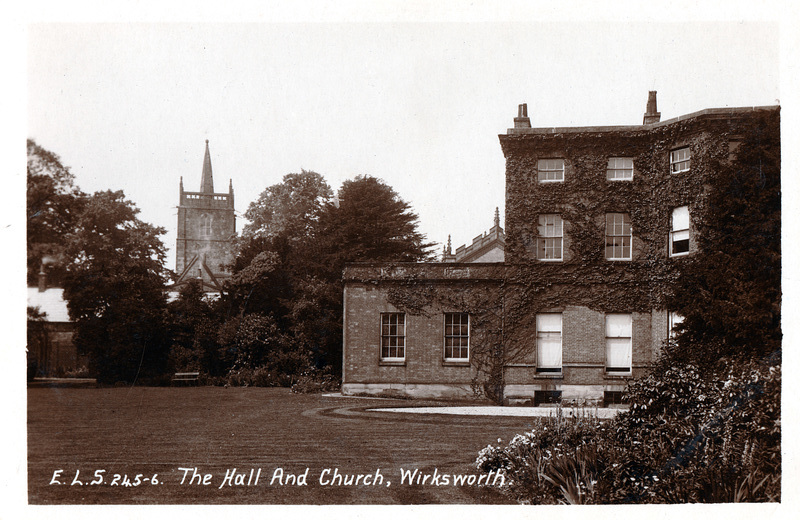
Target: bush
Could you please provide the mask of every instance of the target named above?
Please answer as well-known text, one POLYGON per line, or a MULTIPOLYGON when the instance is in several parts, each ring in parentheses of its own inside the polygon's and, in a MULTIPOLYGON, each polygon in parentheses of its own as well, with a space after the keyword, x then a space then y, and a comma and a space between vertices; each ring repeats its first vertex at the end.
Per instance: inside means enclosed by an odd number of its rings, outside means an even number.
POLYGON ((292 376, 288 374, 272 371, 267 367, 262 366, 254 369, 244 368, 236 370, 232 370, 223 378, 216 379, 217 382, 227 386, 231 386, 246 387, 250 386, 263 387, 287 387, 291 386, 292 376))
POLYGON ((505 447, 488 446, 479 453, 476 463, 481 472, 499 471, 506 477, 505 492, 520 502, 539 504, 568 503, 629 503, 756 502, 779 501, 781 496, 780 410, 781 366, 776 364, 722 360, 716 373, 703 373, 691 364, 668 366, 664 362, 649 376, 631 384, 626 396, 632 407, 611 421, 602 423, 589 415, 573 418, 555 417, 542 422, 538 429, 517 436, 505 447))
POLYGON ((325 365, 325 369, 309 368, 301 373, 298 379, 292 386, 292 392, 297 393, 313 393, 338 391, 342 382, 333 375, 330 367, 325 365))
POLYGON ((493 471, 501 473, 505 480, 505 491, 521 503, 540 504, 575 503, 592 503, 594 486, 599 470, 594 443, 604 429, 597 417, 587 410, 573 416, 565 417, 559 406, 555 414, 540 421, 539 428, 515 436, 505 448, 488 445, 479 454, 475 464, 479 470, 486 472, 493 471))

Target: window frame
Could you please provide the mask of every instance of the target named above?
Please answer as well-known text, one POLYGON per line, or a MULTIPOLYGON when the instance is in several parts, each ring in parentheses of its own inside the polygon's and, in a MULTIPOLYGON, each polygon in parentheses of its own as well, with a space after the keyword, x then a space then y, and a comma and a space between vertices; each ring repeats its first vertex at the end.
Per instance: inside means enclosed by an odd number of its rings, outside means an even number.
POLYGON ((632 341, 633 333, 633 315, 630 313, 609 313, 605 315, 604 325, 605 343, 605 373, 608 375, 631 375, 633 362, 632 364, 633 345, 632 341), (610 352, 612 348, 609 340, 616 340, 617 345, 621 344, 618 340, 627 340, 626 351, 628 362, 627 367, 610 365, 611 357, 610 352), (619 317, 624 316, 628 318, 627 329, 628 335, 609 335, 609 319, 613 317, 619 317))
POLYGON ((470 358, 470 346, 471 318, 469 313, 459 312, 449 312, 444 314, 443 357, 444 362, 469 362, 470 358), (465 350, 467 355, 458 357, 448 356, 448 349, 452 349, 451 354, 458 350, 461 355, 465 350), (461 344, 457 345, 454 344, 448 345, 448 340, 457 340, 459 344, 466 339, 466 345, 461 344), (451 320, 456 317, 460 318, 457 324, 451 320), (466 327, 466 334, 461 334, 463 327, 466 327), (451 334, 448 334, 448 326, 452 327, 451 334), (456 334, 456 327, 458 327, 458 334, 456 334), (466 318, 466 324, 462 321, 466 318))
POLYGON ((563 313, 557 313, 537 313, 536 318, 536 372, 542 374, 561 374, 563 371, 563 313), (558 367, 553 364, 544 364, 542 357, 543 349, 542 341, 548 339, 555 339, 556 332, 558 340, 558 367), (552 330, 543 330, 540 322, 540 318, 546 316, 558 316, 559 322, 559 327, 558 331, 552 330))
POLYGON ((213 234, 213 217, 206 213, 201 214, 199 221, 200 223, 199 229, 201 237, 211 237, 213 234))
POLYGON ((629 213, 621 213, 614 212, 605 214, 605 248, 604 253, 606 260, 613 261, 628 261, 632 260, 633 243, 632 238, 632 225, 629 213), (622 234, 612 233, 610 231, 616 232, 617 225, 621 226, 622 234), (622 256, 617 256, 613 253, 619 248, 622 252, 622 256), (611 225, 611 229, 609 229, 609 217, 613 216, 614 220, 611 225), (622 221, 619 225, 616 220, 616 216, 622 216, 622 221), (616 239, 622 238, 622 245, 617 245, 616 239), (627 224, 628 233, 625 235, 626 218, 627 224), (626 246, 628 251, 628 255, 624 257, 626 246), (609 247, 611 248, 612 256, 609 256, 609 247), (609 245, 609 239, 613 239, 613 243, 609 245))
POLYGON ((680 324, 684 322, 685 318, 679 314, 675 311, 668 311, 668 338, 673 341, 676 337, 675 326, 680 324))
POLYGON ((381 362, 405 362, 406 358, 406 315, 402 312, 386 312, 380 314, 380 348, 379 353, 381 362), (395 354, 402 352, 402 356, 391 356, 392 348, 395 354), (395 333, 392 335, 392 327, 395 327, 395 333), (402 330, 397 329, 402 326, 402 330), (394 317, 394 323, 391 322, 394 317), (392 345, 393 341, 396 344, 392 345))
POLYGON ((549 183, 564 182, 565 174, 565 162, 563 158, 553 157, 555 158, 541 158, 537 160, 537 178, 539 183, 549 183), (560 172, 560 177, 552 178, 546 178, 550 173, 554 173, 556 172, 560 172), (560 163, 560 167, 548 167, 548 161, 552 161, 556 164, 560 163))
POLYGON ((688 255, 690 253, 691 241, 691 215, 688 205, 673 208, 670 219, 669 250, 670 257, 676 257, 688 255), (686 216, 686 228, 675 229, 675 222, 676 212, 682 209, 685 208, 686 216), (681 240, 686 242, 686 250, 674 252, 675 236, 680 233, 685 233, 686 238, 681 240))
POLYGON ((563 251, 564 241, 563 220, 559 214, 540 214, 538 216, 536 250, 537 260, 548 262, 559 262, 563 261, 564 255, 564 249, 563 251), (551 241, 554 245, 551 248, 554 252, 556 248, 555 244, 557 240, 558 245, 557 248, 559 256, 550 258, 546 257, 548 248, 547 243, 551 241), (559 234, 548 235, 547 232, 552 226, 554 232, 559 234), (553 217, 554 221, 551 226, 547 221, 548 217, 553 217), (541 234, 543 229, 546 234, 541 234), (541 255, 544 250, 544 256, 541 255))
POLYGON ((606 172, 606 179, 613 182, 622 181, 632 181, 634 171, 633 158, 629 157, 618 157, 609 157, 606 172), (622 168, 617 167, 616 161, 630 161, 630 168, 626 167, 622 168), (609 176, 611 172, 629 172, 629 176, 619 177, 615 176, 613 177, 609 176), (616 162, 613 168, 612 167, 612 161, 616 162))
POLYGON ((686 146, 677 148, 670 151, 669 159, 670 161, 670 174, 676 174, 690 171, 691 167, 691 150, 689 146, 686 146), (685 151, 685 157, 679 155, 683 153, 685 151))

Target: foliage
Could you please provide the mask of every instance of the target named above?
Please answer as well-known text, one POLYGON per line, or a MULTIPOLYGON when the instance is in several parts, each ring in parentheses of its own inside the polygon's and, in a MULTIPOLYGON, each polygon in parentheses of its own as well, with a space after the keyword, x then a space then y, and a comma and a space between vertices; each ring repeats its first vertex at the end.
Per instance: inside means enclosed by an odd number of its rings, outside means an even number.
POLYGON ((190 280, 181 290, 177 299, 168 304, 169 319, 172 341, 170 352, 170 370, 176 372, 197 371, 212 375, 222 375, 225 371, 217 343, 217 337, 220 326, 224 319, 220 311, 220 305, 205 295, 200 280, 190 280))
POLYGON ((264 237, 272 237, 283 235, 293 240, 300 240, 309 236, 318 220, 323 207, 331 198, 332 190, 321 175, 315 172, 303 170, 299 173, 291 173, 284 176, 281 183, 270 186, 262 192, 257 200, 251 203, 244 216, 251 222, 244 227, 243 233, 245 237, 259 236, 264 237))
POLYGON ((553 415, 541 419, 538 428, 516 436, 504 447, 489 445, 480 452, 476 461, 477 468, 483 472, 498 471, 505 477, 505 492, 522 503, 541 504, 568 503, 592 503, 594 499, 594 488, 600 467, 597 454, 596 437, 603 432, 603 427, 595 415, 585 409, 577 414, 565 416, 559 407, 553 415))
POLYGON ((39 146, 35 141, 27 139, 27 170, 26 211, 27 223, 27 282, 29 286, 35 286, 42 263, 48 271, 48 284, 59 285, 64 275, 65 264, 68 260, 65 256, 65 237, 73 231, 77 219, 85 200, 85 195, 75 186, 73 175, 57 155, 39 146))
POLYGON ((736 150, 736 161, 717 164, 716 188, 709 196, 707 218, 698 223, 698 240, 702 255, 694 255, 688 259, 678 278, 670 307, 684 317, 682 331, 671 354, 674 359, 683 359, 703 365, 712 364, 722 356, 740 356, 746 358, 758 358, 778 352, 781 346, 780 312, 781 298, 781 243, 780 138, 779 118, 776 112, 759 119, 736 150), (706 345, 705 349, 690 348, 698 344, 706 345))
POLYGON ((46 313, 41 311, 39 307, 27 306, 27 381, 29 382, 39 375, 39 370, 38 361, 36 353, 45 349, 49 343, 49 335, 46 326, 46 313))
MULTIPOLYGON (((218 339, 224 363, 231 370, 237 370, 245 368, 253 368, 266 365, 279 365, 288 359, 284 357, 294 349, 290 338, 286 337, 279 329, 274 319, 266 315, 254 313, 230 318, 220 328, 218 339)), ((290 366, 300 362, 299 356, 294 362, 289 362, 290 366)), ((282 367, 288 369, 287 373, 292 373, 291 367, 282 367)))
POLYGON ((64 284, 64 297, 67 301, 69 313, 76 326, 74 344, 89 356, 89 368, 100 382, 109 383, 120 381, 132 382, 141 377, 154 377, 165 372, 169 342, 164 291, 166 276, 163 266, 165 251, 159 237, 165 231, 137 219, 138 209, 121 191, 96 192, 88 199, 77 220, 75 230, 66 237, 66 255, 73 259, 67 266, 64 284))
MULTIPOLYGON (((266 189, 258 200, 251 205, 246 214, 251 221, 237 244, 237 254, 233 264, 233 275, 226 286, 221 306, 225 308, 230 325, 222 326, 237 328, 250 313, 270 318, 281 341, 295 349, 304 363, 289 363, 295 371, 286 373, 296 378, 301 374, 296 370, 313 370, 327 366, 337 375, 341 368, 342 322, 342 270, 344 263, 352 261, 419 260, 427 257, 427 245, 416 229, 417 217, 389 186, 371 177, 361 177, 345 182, 339 192, 337 202, 330 202, 332 192, 320 174, 304 171, 299 174, 286 175, 282 182, 266 189)), ((256 367, 251 360, 237 367, 256 367)))
POLYGON ((329 392, 338 391, 340 387, 340 381, 334 375, 330 367, 327 366, 322 369, 311 367, 301 373, 296 382, 292 385, 291 389, 293 393, 308 393, 329 392))
POLYGON ((632 385, 626 395, 632 407, 607 423, 601 423, 589 416, 566 419, 561 429, 545 422, 539 429, 516 436, 506 447, 488 446, 479 453, 476 463, 481 471, 501 471, 506 478, 506 492, 523 503, 618 503, 760 502, 780 500, 781 465, 780 442, 780 401, 781 367, 768 363, 753 362, 743 366, 733 362, 713 377, 704 377, 692 365, 668 366, 663 363, 657 371, 632 385))
POLYGON ((379 179, 368 176, 359 176, 352 180, 345 181, 338 193, 339 204, 326 204, 320 219, 320 230, 318 234, 325 257, 330 269, 340 273, 345 262, 414 262, 429 259, 431 245, 426 243, 423 235, 417 230, 418 218, 409 205, 389 186, 379 179))

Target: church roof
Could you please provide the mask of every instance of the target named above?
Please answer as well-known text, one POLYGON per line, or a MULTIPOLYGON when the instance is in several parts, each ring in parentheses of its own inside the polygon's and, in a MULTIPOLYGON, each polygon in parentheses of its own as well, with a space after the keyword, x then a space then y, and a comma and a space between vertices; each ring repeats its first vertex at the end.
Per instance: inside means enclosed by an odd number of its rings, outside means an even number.
POLYGON ((442 262, 459 262, 463 263, 484 262, 500 262, 504 260, 505 238, 505 234, 503 229, 500 224, 499 208, 496 208, 493 227, 488 231, 474 238, 472 244, 459 246, 453 254, 452 250, 451 241, 449 236, 447 244, 444 249, 442 257, 442 262))
POLYGON ((200 191, 203 193, 214 193, 212 169, 209 148, 209 141, 206 139, 206 144, 201 183, 201 187, 200 191))

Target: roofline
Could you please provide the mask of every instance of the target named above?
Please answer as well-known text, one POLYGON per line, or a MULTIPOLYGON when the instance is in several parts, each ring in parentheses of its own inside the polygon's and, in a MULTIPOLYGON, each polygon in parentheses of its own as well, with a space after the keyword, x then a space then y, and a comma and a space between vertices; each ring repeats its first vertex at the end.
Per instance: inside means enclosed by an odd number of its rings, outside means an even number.
POLYGON ((501 138, 507 136, 514 135, 537 134, 573 133, 586 132, 603 132, 649 130, 658 128, 686 120, 699 117, 708 118, 715 116, 731 116, 739 114, 745 114, 760 111, 779 110, 781 105, 719 108, 710 108, 694 112, 656 123, 637 125, 595 126, 571 127, 550 127, 528 128, 509 128, 506 134, 500 134, 501 138))
POLYGON ((501 266, 507 264, 504 262, 445 262, 440 261, 428 262, 393 262, 380 261, 376 262, 349 262, 345 263, 345 267, 395 267, 418 266, 442 266, 446 267, 461 266, 489 266, 494 265, 501 266))
POLYGON ((182 193, 187 195, 218 196, 222 196, 229 197, 231 193, 227 192, 207 192, 197 191, 199 192, 188 191, 184 190, 182 193))

